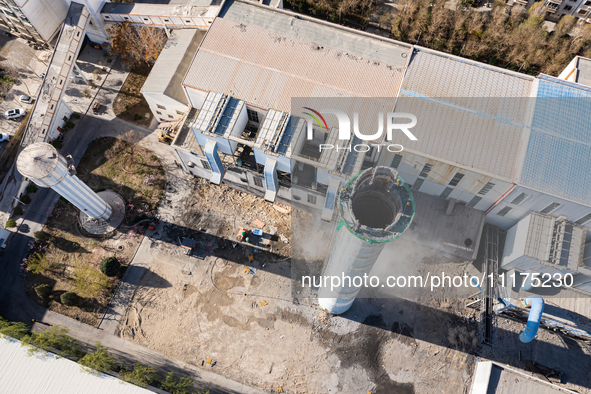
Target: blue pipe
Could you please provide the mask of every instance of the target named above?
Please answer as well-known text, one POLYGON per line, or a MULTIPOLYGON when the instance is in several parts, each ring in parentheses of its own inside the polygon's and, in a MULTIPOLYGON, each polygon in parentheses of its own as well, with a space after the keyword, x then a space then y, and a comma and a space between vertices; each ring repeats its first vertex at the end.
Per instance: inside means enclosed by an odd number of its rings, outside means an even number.
POLYGON ((528 343, 532 341, 535 337, 538 331, 545 303, 541 297, 537 296, 527 298, 523 301, 526 307, 530 307, 530 311, 527 322, 525 330, 521 333, 519 337, 520 341, 524 343, 528 343))

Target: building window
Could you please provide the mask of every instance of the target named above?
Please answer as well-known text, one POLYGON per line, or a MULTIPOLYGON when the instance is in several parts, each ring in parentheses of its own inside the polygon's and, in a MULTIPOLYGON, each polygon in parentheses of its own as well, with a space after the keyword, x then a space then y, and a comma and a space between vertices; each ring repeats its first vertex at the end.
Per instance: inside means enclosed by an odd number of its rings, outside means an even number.
POLYGON ((166 110, 165 106, 163 106, 159 104, 156 105, 159 109, 166 110))
POLYGON ((170 21, 168 19, 164 19, 164 21, 165 23, 169 23, 170 21))
POLYGON ((483 198, 479 196, 475 196, 468 202, 467 207, 468 207, 472 208, 476 206, 482 199, 483 198))
POLYGON ((201 160, 201 161, 203 168, 208 169, 206 170, 211 170, 211 168, 208 162, 209 161, 203 160, 201 160))
POLYGON ((491 182, 488 182, 477 194, 482 195, 486 195, 493 187, 494 189, 495 184, 491 182))
POLYGON ((504 208, 500 210, 497 214, 498 216, 502 216, 503 217, 513 209, 513 208, 509 206, 505 206, 504 208))
POLYGON ((416 182, 413 184, 412 189, 417 190, 419 190, 422 185, 424 181, 424 179, 422 178, 418 178, 416 182))
POLYGON ((574 223, 581 225, 582 225, 591 220, 591 212, 587 214, 586 215, 579 219, 574 223))
POLYGON ((586 6, 591 6, 591 1, 587 1, 583 4, 586 6))
POLYGON ((258 113, 255 111, 247 108, 247 113, 249 121, 256 122, 254 123, 259 123, 259 120, 258 113))
POLYGON ((588 11, 584 9, 580 9, 576 12, 580 15, 585 15, 588 11))
POLYGON ((453 187, 457 186, 457 185, 461 180, 464 176, 464 174, 458 172, 449 183, 449 185, 453 187))
POLYGON ((110 16, 108 15, 104 15, 102 16, 106 19, 110 19, 110 16))
POLYGON ((168 113, 168 118, 174 119, 174 116, 169 114, 168 113))
POLYGON ((540 213, 545 214, 551 213, 559 207, 561 206, 561 204, 556 202, 554 202, 552 203, 542 210, 541 209, 540 213))
POLYGON ((307 199, 308 203, 315 205, 316 205, 316 201, 317 199, 315 195, 309 194, 308 195, 307 199))
POLYGON ((182 112, 178 110, 176 110, 176 112, 177 114, 182 116, 183 114, 184 116, 184 112, 182 112))
POLYGON ((185 22, 187 23, 191 23, 191 20, 186 20, 185 22))
POLYGON ((402 155, 396 154, 395 155, 392 161, 391 166, 392 168, 397 169, 399 165, 400 164, 402 159, 402 155))
POLYGON ((572 6, 568 5, 567 4, 564 8, 564 10, 568 11, 572 10, 572 6))
POLYGON ((529 197, 529 195, 525 193, 520 193, 520 194, 510 202, 513 204, 518 205, 520 204, 529 197))
POLYGON ((253 181, 255 186, 259 187, 263 187, 263 182, 262 178, 258 177, 253 177, 253 181))
POLYGON ((149 19, 150 18, 143 18, 145 22, 146 20, 148 23, 149 19))
POLYGON ((420 174, 419 173, 419 177, 426 178, 431 170, 433 166, 432 164, 425 164, 420 174))
POLYGON ((453 188, 449 187, 446 187, 444 191, 441 193, 440 197, 444 199, 447 199, 452 191, 453 191, 453 188))
POLYGON ((127 21, 129 20, 129 17, 124 17, 124 20, 127 21))
POLYGON ((159 111, 157 111, 155 112, 159 115, 161 115, 163 114, 159 111))

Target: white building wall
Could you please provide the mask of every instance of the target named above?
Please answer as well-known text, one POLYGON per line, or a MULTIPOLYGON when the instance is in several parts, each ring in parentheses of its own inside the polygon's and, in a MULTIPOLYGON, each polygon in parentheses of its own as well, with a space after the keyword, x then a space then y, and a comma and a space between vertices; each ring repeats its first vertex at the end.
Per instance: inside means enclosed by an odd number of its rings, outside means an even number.
MULTIPOLYGON (((502 229, 507 229, 520 220, 532 212, 539 212, 554 202, 560 203, 562 205, 548 214, 557 217, 564 216, 570 221, 575 222, 584 216, 591 212, 591 207, 569 201, 551 196, 520 186, 516 186, 511 193, 499 201, 497 205, 491 208, 487 215, 486 221, 502 229), (517 206, 511 202, 522 193, 526 193, 530 196, 517 206), (504 216, 497 215, 504 207, 512 207, 511 211, 504 216)), ((581 224, 591 230, 591 221, 581 224)), ((591 231, 587 230, 587 243, 590 239, 591 235, 591 231)))
POLYGON ((149 105, 152 112, 159 121, 173 121, 182 118, 190 109, 187 105, 162 93, 154 93, 141 91, 149 105), (164 109, 158 107, 158 105, 163 106, 164 109))
POLYGON ((184 90, 188 100, 189 104, 192 108, 200 109, 204 102, 208 93, 204 91, 183 86, 183 90, 184 90))
MULTIPOLYGON (((398 154, 402 157, 397 167, 400 177, 410 184, 415 185, 426 163, 432 166, 426 177, 422 177, 423 181, 418 190, 424 193, 436 196, 440 196, 447 187, 452 187, 453 189, 448 198, 454 198, 461 202, 468 204, 475 196, 481 197, 480 201, 474 206, 475 209, 486 210, 507 192, 513 185, 509 182, 500 180, 488 175, 483 174, 431 159, 410 152, 404 151, 398 154), (464 175, 458 184, 454 187, 448 184, 458 172, 464 175), (490 182, 495 186, 484 195, 478 194, 484 186, 490 182)), ((389 154, 387 159, 380 158, 380 165, 391 165, 394 158, 394 154, 389 154)))

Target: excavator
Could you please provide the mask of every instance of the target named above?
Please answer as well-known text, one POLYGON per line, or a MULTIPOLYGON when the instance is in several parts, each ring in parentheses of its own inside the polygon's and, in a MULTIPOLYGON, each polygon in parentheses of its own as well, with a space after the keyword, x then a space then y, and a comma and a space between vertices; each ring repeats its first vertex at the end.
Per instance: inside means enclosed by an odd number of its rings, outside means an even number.
POLYGON ((157 137, 160 142, 169 144, 170 145, 173 141, 175 137, 177 132, 184 123, 186 115, 177 120, 173 122, 163 122, 159 124, 157 131, 157 137))

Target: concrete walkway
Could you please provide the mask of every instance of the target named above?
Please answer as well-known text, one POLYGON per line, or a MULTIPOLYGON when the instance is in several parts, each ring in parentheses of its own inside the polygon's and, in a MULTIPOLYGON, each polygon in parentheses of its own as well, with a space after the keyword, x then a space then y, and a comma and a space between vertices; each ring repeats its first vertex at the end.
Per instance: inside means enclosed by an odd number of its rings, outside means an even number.
MULTIPOLYGON (((185 376, 194 380, 199 387, 213 393, 260 393, 260 392, 214 373, 169 358, 143 347, 124 340, 110 333, 117 326, 119 318, 125 310, 137 283, 141 277, 141 272, 133 273, 126 277, 128 294, 122 294, 116 302, 121 306, 114 310, 114 318, 106 330, 97 329, 53 312, 44 309, 32 301, 26 293, 24 279, 20 272, 20 266, 30 247, 33 232, 42 228, 58 199, 59 195, 51 190, 39 188, 28 207, 18 233, 14 234, 0 260, 0 315, 11 321, 21 321, 29 324, 34 320, 33 330, 45 329, 53 325, 64 325, 71 330, 70 335, 87 347, 92 346, 98 341, 107 346, 117 359, 128 364, 139 362, 154 367, 161 376, 165 376, 167 372, 174 372, 176 376, 185 376)), ((95 138, 105 136, 119 136, 132 129, 143 137, 141 144, 154 152, 160 159, 164 167, 167 184, 190 188, 192 180, 176 167, 172 153, 169 146, 158 142, 152 130, 143 128, 115 117, 109 105, 105 112, 95 117, 91 111, 80 112, 83 116, 74 129, 67 134, 61 153, 73 155, 75 163, 79 163, 89 143, 95 138)), ((113 69, 103 80, 104 90, 100 89, 96 95, 104 102, 112 102, 127 73, 116 60, 113 69)), ((164 218, 170 215, 165 207, 159 214, 164 218)), ((78 89, 83 89, 85 85, 78 85, 78 89)), ((142 244, 149 241, 145 237, 142 244)))

